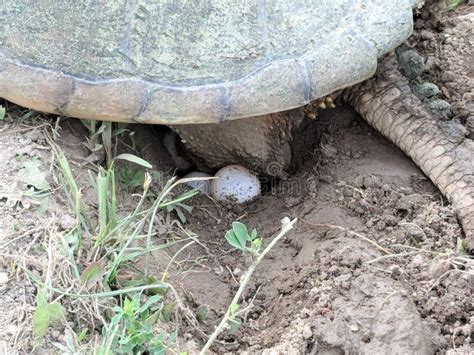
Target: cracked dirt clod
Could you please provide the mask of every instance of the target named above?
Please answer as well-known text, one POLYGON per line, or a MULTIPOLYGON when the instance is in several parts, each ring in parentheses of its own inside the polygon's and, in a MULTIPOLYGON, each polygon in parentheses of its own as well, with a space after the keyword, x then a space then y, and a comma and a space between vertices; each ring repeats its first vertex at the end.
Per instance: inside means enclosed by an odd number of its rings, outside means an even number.
POLYGON ((412 159, 434 183, 453 205, 461 222, 470 249, 474 249, 474 141, 467 139, 454 122, 440 122, 425 108, 419 98, 411 91, 408 80, 397 70, 395 60, 392 56, 387 58, 381 63, 375 77, 344 92, 344 97, 365 119, 381 133, 392 141, 412 159))

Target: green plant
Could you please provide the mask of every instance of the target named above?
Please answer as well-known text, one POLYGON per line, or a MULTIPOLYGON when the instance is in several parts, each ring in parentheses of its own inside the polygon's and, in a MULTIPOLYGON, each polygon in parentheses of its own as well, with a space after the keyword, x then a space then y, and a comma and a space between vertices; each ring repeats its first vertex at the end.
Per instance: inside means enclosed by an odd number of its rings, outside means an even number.
POLYGON ((15 122, 19 124, 24 124, 28 122, 29 123, 36 122, 41 120, 41 114, 38 112, 26 109, 26 111, 18 117, 15 117, 15 122))
POLYGON ((6 110, 4 106, 0 105, 0 120, 4 120, 6 114, 6 110))
POLYGON ((446 9, 445 7, 444 11, 449 11, 454 10, 461 5, 466 3, 466 0, 446 0, 446 9))
MULTIPOLYGON (((105 157, 108 168, 117 152, 117 147, 118 137, 129 130, 125 128, 127 124, 121 123, 115 123, 107 121, 81 120, 82 124, 88 129, 90 136, 86 138, 87 142, 85 145, 92 153, 96 153, 98 157, 102 156, 102 150, 105 157)), ((133 136, 133 132, 131 132, 130 137, 132 141, 132 145, 134 146, 133 136)))
POLYGON ((105 328, 104 340, 98 350, 98 354, 108 354, 112 353, 131 354, 140 354, 146 352, 150 354, 164 354, 169 345, 173 343, 177 335, 176 331, 169 335, 165 332, 158 333, 153 329, 159 317, 162 306, 160 295, 151 296, 145 303, 141 304, 140 300, 141 296, 138 292, 131 299, 126 297, 122 307, 117 306, 112 309, 116 313, 112 318, 109 326, 105 328), (156 306, 157 302, 160 305, 156 306))
MULTIPOLYGON (((84 237, 91 238, 91 233, 84 210, 83 202, 81 200, 81 193, 80 191, 69 163, 64 153, 49 134, 46 130, 44 135, 52 150, 57 166, 58 170, 62 173, 62 177, 65 183, 63 185, 69 204, 74 210, 76 218, 76 225, 74 230, 70 231, 69 235, 70 243, 74 244, 76 250, 79 250, 82 245, 82 240, 84 237)), ((75 275, 79 276, 76 269, 75 275)))
POLYGON ((23 205, 31 203, 37 206, 36 213, 42 214, 48 209, 48 197, 51 193, 50 186, 46 179, 46 174, 39 169, 41 162, 35 158, 31 160, 24 161, 23 167, 19 172, 20 178, 25 190, 21 195, 20 201, 23 205))
MULTIPOLYGON (((145 179, 146 171, 143 169, 134 169, 129 166, 121 166, 118 170, 117 174, 118 180, 123 190, 135 190, 143 186, 145 179)), ((150 171, 150 174, 153 180, 159 180, 161 176, 160 172, 156 171, 150 171)))
POLYGON ((85 138, 87 142, 85 145, 92 153, 96 153, 100 157, 102 150, 105 155, 108 167, 110 165, 112 158, 112 128, 113 124, 112 122, 88 120, 80 120, 83 124, 89 131, 90 136, 85 138))
POLYGON ((27 188, 31 188, 37 191, 45 191, 50 188, 45 176, 45 174, 38 168, 41 166, 41 162, 35 158, 30 161, 25 161, 23 167, 20 171, 20 175, 23 182, 27 188))
POLYGON ((232 227, 226 234, 225 237, 228 243, 235 248, 245 253, 257 254, 260 250, 262 243, 262 238, 258 237, 256 229, 253 229, 249 235, 247 227, 243 223, 239 222, 233 222, 232 227))
MULTIPOLYGON (((76 215, 76 223, 73 229, 61 237, 64 251, 71 274, 59 283, 56 279, 56 288, 49 282, 43 281, 31 271, 23 269, 32 281, 52 294, 60 294, 63 298, 63 304, 73 308, 75 314, 80 303, 69 304, 69 299, 76 299, 80 302, 99 304, 101 308, 107 310, 106 316, 98 315, 96 319, 104 323, 103 332, 106 339, 101 348, 102 354, 117 352, 120 347, 126 352, 136 352, 145 351, 160 354, 177 334, 160 333, 150 338, 153 320, 166 321, 174 312, 172 307, 184 309, 175 290, 170 285, 165 283, 170 265, 176 260, 176 256, 194 242, 195 237, 175 238, 171 241, 157 243, 156 225, 158 221, 171 218, 171 213, 176 213, 180 218, 184 218, 183 211, 191 211, 184 202, 199 192, 194 190, 178 193, 174 191, 177 186, 190 180, 177 180, 173 178, 166 182, 158 192, 151 191, 152 175, 148 171, 153 167, 141 158, 131 154, 121 154, 111 159, 107 167, 97 166, 97 175, 90 173, 91 184, 96 193, 95 209, 88 209, 83 200, 79 183, 75 179, 74 173, 64 153, 52 137, 45 132, 45 136, 52 148, 59 173, 56 180, 63 185, 71 207, 76 215), (121 207, 120 178, 117 167, 119 159, 135 164, 143 171, 143 191, 135 208, 124 215, 121 207), (161 275, 153 275, 149 270, 148 260, 151 253, 178 245, 183 242, 187 243, 176 251, 161 275), (151 299, 142 306, 136 298, 144 294, 160 296, 151 299), (128 271, 133 271, 132 278, 119 278, 128 271), (111 302, 119 302, 120 307, 111 309, 111 302), (136 258, 141 258, 143 263, 137 269, 136 258), (112 311, 116 314, 112 319, 108 320, 112 311), (166 302, 158 297, 166 296, 166 302)), ((84 330, 89 324, 79 324, 80 333, 76 338, 76 344, 86 336, 84 330)))
POLYGON ((456 249, 457 253, 462 256, 467 256, 468 254, 468 244, 466 240, 465 239, 457 238, 456 249))
POLYGON ((144 181, 145 177, 145 170, 136 170, 127 166, 123 166, 118 171, 118 177, 121 184, 125 189, 135 189, 143 186, 144 181))
POLYGON ((36 307, 32 317, 33 334, 37 341, 41 341, 46 334, 47 331, 50 326, 58 323, 64 318, 65 312, 63 307, 57 302, 48 303, 46 293, 42 288, 38 292, 36 299, 36 307))
POLYGON ((239 311, 240 307, 239 302, 242 295, 253 274, 257 267, 271 249, 275 246, 277 242, 291 230, 297 221, 297 218, 291 220, 286 217, 281 222, 281 230, 277 236, 272 240, 264 250, 260 252, 261 246, 261 240, 257 242, 257 233, 254 229, 249 236, 246 226, 239 222, 234 222, 231 230, 226 233, 226 238, 230 245, 239 250, 245 253, 250 251, 254 257, 252 264, 248 268, 246 272, 242 275, 239 287, 221 321, 215 329, 200 352, 201 355, 205 355, 219 335, 226 327, 233 329, 241 325, 237 318, 240 313, 246 311, 246 308, 239 311), (250 247, 245 246, 250 242, 250 247), (254 247, 251 246, 254 241, 254 247))

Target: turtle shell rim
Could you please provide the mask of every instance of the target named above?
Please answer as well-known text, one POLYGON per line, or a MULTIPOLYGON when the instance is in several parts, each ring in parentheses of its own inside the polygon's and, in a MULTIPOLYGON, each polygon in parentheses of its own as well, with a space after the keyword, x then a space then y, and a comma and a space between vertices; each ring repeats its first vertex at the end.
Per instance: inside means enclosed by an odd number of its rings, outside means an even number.
POLYGON ((312 86, 312 65, 307 52, 304 56, 276 60, 259 67, 243 77, 233 81, 218 83, 183 87, 179 86, 170 86, 139 78, 123 78, 90 80, 58 70, 23 63, 11 57, 0 49, 0 97, 24 107, 48 113, 78 118, 133 123, 160 124, 193 124, 216 123, 228 120, 256 116, 293 109, 304 105, 316 99, 366 79, 375 73, 377 62, 377 52, 371 43, 364 41, 371 53, 369 69, 365 75, 350 83, 346 82, 328 92, 316 92, 312 86))

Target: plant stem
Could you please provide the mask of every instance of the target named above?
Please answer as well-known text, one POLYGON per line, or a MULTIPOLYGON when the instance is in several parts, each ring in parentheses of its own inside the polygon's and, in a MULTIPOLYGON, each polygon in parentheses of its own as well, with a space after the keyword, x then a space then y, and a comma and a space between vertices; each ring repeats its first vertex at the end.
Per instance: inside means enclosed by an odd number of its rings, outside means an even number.
POLYGON ((241 282, 238 290, 236 293, 223 318, 219 324, 211 335, 206 343, 200 352, 200 355, 205 355, 214 342, 225 327, 227 323, 230 318, 231 311, 231 307, 233 304, 237 304, 247 285, 251 278, 253 273, 257 267, 266 255, 282 237, 288 233, 292 229, 294 225, 297 221, 297 217, 291 221, 286 222, 286 223, 282 221, 282 228, 280 232, 269 244, 257 258, 248 269, 244 275, 241 282))

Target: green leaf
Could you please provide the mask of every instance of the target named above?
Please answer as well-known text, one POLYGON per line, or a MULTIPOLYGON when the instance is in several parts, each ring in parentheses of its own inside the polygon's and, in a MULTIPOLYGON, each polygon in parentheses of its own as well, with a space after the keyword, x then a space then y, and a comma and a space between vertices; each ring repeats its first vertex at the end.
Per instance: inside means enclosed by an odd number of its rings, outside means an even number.
POLYGON ((122 318, 123 313, 119 313, 115 315, 114 315, 111 320, 110 325, 113 326, 117 324, 122 318))
POLYGON ((133 188, 139 187, 144 185, 143 184, 145 179, 145 171, 141 170, 137 171, 136 171, 132 178, 130 182, 130 186, 133 188))
POLYGON ((33 314, 33 321, 32 319, 33 327, 33 335, 38 338, 42 338, 48 330, 49 323, 48 304, 46 301, 46 296, 43 290, 39 290, 36 299, 36 308, 33 314))
POLYGON ((243 223, 239 222, 233 222, 232 227, 232 229, 243 248, 245 245, 249 237, 247 228, 243 223))
POLYGON ((262 243, 262 239, 260 238, 255 238, 257 239, 253 239, 251 243, 251 247, 253 251, 257 252, 261 249, 262 243))
POLYGON ((161 295, 152 295, 140 308, 139 313, 141 313, 146 310, 153 304, 157 302, 162 298, 161 295))
POLYGON ((21 123, 25 123, 24 122, 30 119, 34 116, 35 112, 33 111, 28 111, 17 120, 21 123))
POLYGON ((244 246, 242 245, 237 237, 234 232, 235 231, 230 230, 226 233, 225 237, 228 243, 235 248, 239 250, 243 250, 244 246))
POLYGON ((450 11, 455 9, 461 5, 467 2, 466 0, 447 0, 446 3, 446 7, 443 11, 443 12, 450 11))
POLYGON ((0 105, 0 120, 4 120, 6 114, 6 110, 5 107, 4 107, 0 105))
POLYGON ((142 169, 136 170, 129 167, 121 167, 118 172, 118 176, 120 181, 125 187, 134 189, 143 186, 143 185, 145 178, 145 171, 142 169))
POLYGON ((50 325, 55 324, 63 318, 65 312, 63 307, 58 303, 56 302, 48 304, 46 299, 46 295, 43 290, 39 290, 37 297, 37 306, 33 314, 32 321, 33 329, 33 333, 36 338, 43 338, 45 335, 50 325))
POLYGON ((464 255, 468 255, 468 245, 466 240, 458 238, 457 241, 457 245, 456 247, 458 254, 464 256, 464 255))
POLYGON ((230 315, 231 319, 235 319, 237 310, 238 310, 239 306, 238 304, 234 303, 232 303, 229 308, 230 310, 230 315))
POLYGON ((35 209, 35 214, 42 217, 43 216, 45 215, 49 208, 49 199, 48 197, 44 197, 40 195, 35 197, 39 198, 39 204, 36 210, 35 209))
POLYGON ((103 147, 103 145, 97 143, 94 145, 95 146, 91 148, 91 151, 94 152, 100 151, 103 147))
MULTIPOLYGON (((108 214, 107 211, 109 206, 108 202, 109 188, 109 184, 110 180, 106 171, 106 170, 100 167, 96 181, 98 201, 98 208, 99 234, 107 234, 108 217, 107 219, 108 214)), ((97 240, 101 241, 102 237, 97 240)))
POLYGON ((184 224, 187 222, 186 216, 185 215, 179 207, 175 207, 174 209, 177 214, 180 221, 184 224))
POLYGON ((80 278, 82 282, 86 287, 88 290, 96 284, 101 282, 103 277, 105 273, 105 270, 102 264, 95 262, 97 263, 92 263, 85 268, 81 274, 80 278))
POLYGON ((136 293, 133 297, 131 301, 131 306, 133 310, 134 311, 139 309, 140 303, 140 294, 138 293, 136 293))
POLYGON ((171 319, 171 318, 175 309, 175 304, 173 303, 168 303, 164 305, 161 310, 161 316, 163 321, 167 323, 172 320, 171 319))
POLYGON ((81 343, 84 339, 85 341, 86 335, 87 337, 88 330, 87 328, 84 328, 78 336, 77 339, 78 343, 81 343))
POLYGON ((229 330, 229 334, 236 334, 240 328, 241 324, 242 324, 240 320, 236 319, 233 319, 229 320, 229 322, 230 329, 229 330))
MULTIPOLYGON (((167 293, 168 289, 167 287, 155 287, 157 288, 152 288, 145 291, 146 294, 153 295, 159 295, 163 296, 167 293)), ((159 281, 156 277, 152 276, 148 276, 145 281, 144 284, 149 285, 157 284, 160 282, 159 281)))
POLYGON ((208 310, 206 306, 202 305, 200 305, 197 310, 197 312, 196 317, 199 322, 203 323, 206 319, 208 315, 208 310))
POLYGON ((28 188, 32 187, 36 190, 42 191, 49 189, 49 185, 46 180, 45 173, 41 172, 39 168, 41 164, 41 162, 35 159, 35 160, 25 162, 23 167, 20 171, 21 178, 23 182, 28 188))
POLYGON ((38 306, 35 310, 32 318, 33 332, 34 336, 38 338, 43 338, 46 333, 49 326, 49 319, 48 308, 43 306, 38 306))
POLYGON ((132 302, 129 298, 125 299, 123 307, 124 314, 128 315, 132 315, 134 311, 132 302))
POLYGON ((250 237, 251 235, 251 240, 253 240, 257 238, 257 232, 255 228, 252 230, 250 237))
POLYGON ((152 165, 145 160, 137 156, 130 154, 124 153, 126 154, 121 154, 114 159, 119 159, 124 160, 135 163, 149 169, 153 168, 152 167, 152 165))

